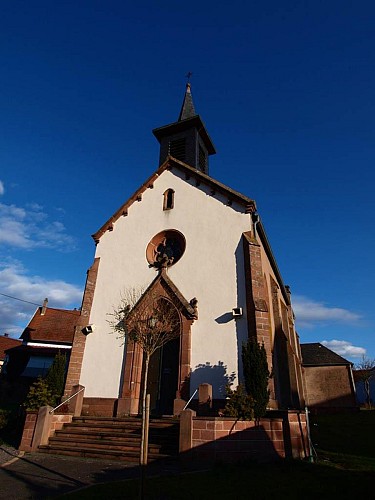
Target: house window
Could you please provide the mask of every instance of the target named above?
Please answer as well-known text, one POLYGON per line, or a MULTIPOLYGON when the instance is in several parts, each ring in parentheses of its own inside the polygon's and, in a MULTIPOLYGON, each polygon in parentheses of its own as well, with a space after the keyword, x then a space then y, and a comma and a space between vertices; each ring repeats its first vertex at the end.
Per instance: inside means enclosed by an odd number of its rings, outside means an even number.
POLYGON ((170 141, 169 146, 169 154, 173 157, 179 160, 184 161, 186 156, 185 137, 180 139, 178 139, 170 141))
POLYGON ((164 192, 163 209, 164 210, 169 210, 174 208, 174 191, 173 189, 169 189, 164 192))

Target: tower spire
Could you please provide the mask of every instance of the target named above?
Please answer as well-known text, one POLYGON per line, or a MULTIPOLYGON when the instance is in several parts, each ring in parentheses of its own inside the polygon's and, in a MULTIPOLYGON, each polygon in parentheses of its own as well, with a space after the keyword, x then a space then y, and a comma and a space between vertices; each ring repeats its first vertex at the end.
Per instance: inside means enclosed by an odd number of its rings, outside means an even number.
POLYGON ((190 82, 187 82, 183 103, 177 121, 165 126, 154 129, 153 132, 160 144, 159 166, 170 156, 181 161, 198 170, 208 175, 208 157, 216 153, 215 148, 200 117, 195 110, 192 98, 190 82))
POLYGON ((191 91, 191 85, 189 81, 186 85, 186 89, 183 102, 178 119, 178 121, 181 121, 186 119, 191 118, 197 114, 194 107, 191 91))

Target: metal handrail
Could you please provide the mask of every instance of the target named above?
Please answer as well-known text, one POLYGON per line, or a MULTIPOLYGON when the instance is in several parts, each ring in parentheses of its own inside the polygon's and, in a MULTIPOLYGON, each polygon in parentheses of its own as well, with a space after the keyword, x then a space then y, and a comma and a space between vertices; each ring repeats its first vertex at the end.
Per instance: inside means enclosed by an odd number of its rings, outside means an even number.
POLYGON ((197 388, 192 395, 189 400, 184 407, 182 411, 184 411, 188 406, 194 397, 197 392, 198 392, 198 388, 197 388))
POLYGON ((72 395, 57 406, 48 412, 51 414, 57 409, 65 404, 69 401, 74 397, 83 391, 84 391, 85 387, 82 387, 81 389, 74 394, 72 395))

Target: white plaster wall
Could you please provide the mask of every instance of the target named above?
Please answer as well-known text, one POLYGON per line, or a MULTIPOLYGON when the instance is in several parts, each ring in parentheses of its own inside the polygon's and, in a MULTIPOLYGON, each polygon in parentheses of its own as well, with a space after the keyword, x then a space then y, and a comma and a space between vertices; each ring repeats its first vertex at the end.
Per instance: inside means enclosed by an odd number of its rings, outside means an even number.
POLYGON ((156 270, 148 267, 145 252, 148 243, 154 235, 165 229, 177 229, 186 237, 186 250, 180 261, 168 269, 168 274, 187 300, 197 296, 198 302, 199 318, 192 326, 192 372, 191 386, 192 392, 201 381, 214 382, 214 397, 219 397, 219 386, 223 385, 224 365, 228 374, 234 373, 237 377, 239 367, 238 356, 242 342, 247 336, 247 329, 243 263, 242 232, 250 230, 250 216, 244 213, 244 208, 235 204, 231 207, 220 201, 218 196, 212 197, 204 186, 195 187, 194 180, 186 182, 179 172, 164 171, 154 183, 154 188, 144 191, 141 202, 136 202, 128 209, 128 216, 120 218, 114 225, 113 231, 104 233, 97 247, 96 256, 101 258, 90 320, 97 328, 87 338, 80 383, 86 387, 85 397, 118 397, 123 357, 123 349, 107 323, 108 315, 119 303, 121 291, 130 287, 148 285, 156 276, 156 270), (163 194, 169 187, 175 191, 174 209, 163 212, 163 194), (232 307, 243 307, 244 317, 234 321, 230 315, 232 307), (209 365, 203 369, 196 369, 199 364, 209 365))

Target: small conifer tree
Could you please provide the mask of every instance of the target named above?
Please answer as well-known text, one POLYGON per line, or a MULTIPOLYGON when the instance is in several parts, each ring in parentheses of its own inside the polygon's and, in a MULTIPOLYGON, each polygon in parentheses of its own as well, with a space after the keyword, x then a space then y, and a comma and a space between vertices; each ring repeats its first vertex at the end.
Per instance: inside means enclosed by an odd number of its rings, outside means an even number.
POLYGON ((56 355, 52 364, 48 371, 46 378, 46 381, 50 390, 52 394, 52 398, 50 404, 53 406, 57 405, 59 402, 63 393, 64 387, 65 378, 66 362, 66 356, 59 351, 57 355, 56 355))
POLYGON ((258 419, 265 415, 269 399, 268 381, 270 376, 268 368, 266 353, 264 346, 259 344, 256 339, 250 338, 247 342, 243 344, 242 351, 242 358, 246 392, 253 399, 254 409, 254 417, 258 419))
POLYGON ((226 416, 244 420, 253 420, 254 414, 254 402, 251 396, 248 395, 243 385, 240 384, 235 390, 232 390, 229 385, 226 387, 227 399, 226 405, 224 411, 224 415, 226 416))
POLYGON ((48 386, 46 379, 39 377, 31 386, 24 405, 27 410, 38 410, 40 407, 50 405, 52 397, 52 393, 48 386))

